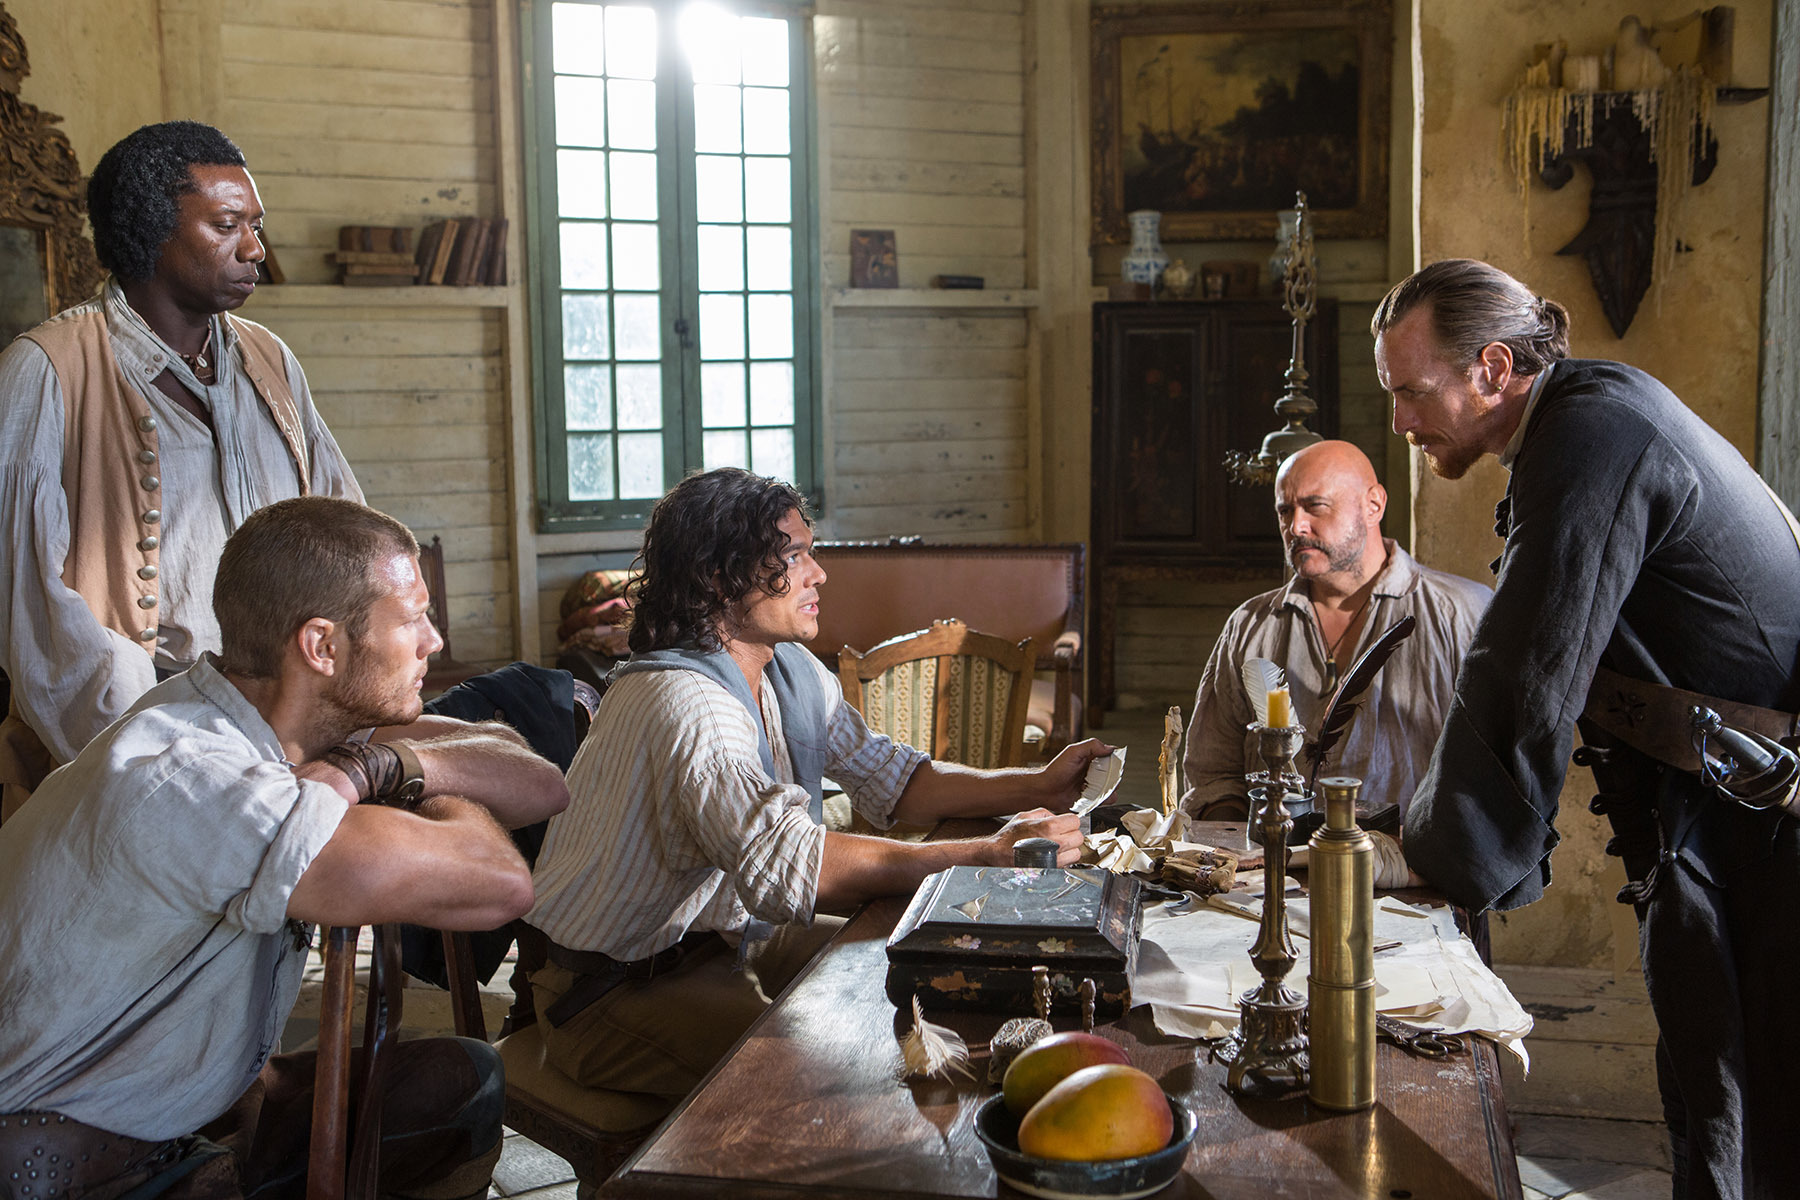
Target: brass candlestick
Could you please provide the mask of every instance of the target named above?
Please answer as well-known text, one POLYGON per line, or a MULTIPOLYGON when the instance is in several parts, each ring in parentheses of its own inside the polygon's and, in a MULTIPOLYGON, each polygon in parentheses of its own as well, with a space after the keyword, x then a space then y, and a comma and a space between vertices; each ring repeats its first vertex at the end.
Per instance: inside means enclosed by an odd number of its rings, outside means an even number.
POLYGON ((1257 795, 1259 789, 1266 793, 1284 793, 1291 813, 1312 811, 1305 779, 1295 766, 1295 758, 1305 742, 1305 727, 1298 724, 1282 727, 1273 727, 1253 722, 1246 729, 1257 738, 1259 757, 1263 760, 1264 769, 1247 773, 1246 777, 1251 803, 1246 817, 1245 850, 1259 842, 1262 822, 1257 795))
POLYGON ((1214 1055, 1229 1064, 1227 1087, 1240 1095, 1281 1095, 1308 1087, 1309 1058, 1306 1028, 1306 1000, 1283 983, 1298 958, 1287 924, 1284 887, 1288 862, 1287 837, 1293 826, 1286 800, 1305 800, 1303 788, 1290 793, 1286 781, 1293 757, 1305 739, 1303 726, 1280 728, 1257 727, 1260 754, 1267 765, 1269 784, 1251 791, 1253 822, 1259 826, 1264 853, 1264 898, 1259 934, 1250 956, 1263 982, 1240 997, 1240 1027, 1214 1055))

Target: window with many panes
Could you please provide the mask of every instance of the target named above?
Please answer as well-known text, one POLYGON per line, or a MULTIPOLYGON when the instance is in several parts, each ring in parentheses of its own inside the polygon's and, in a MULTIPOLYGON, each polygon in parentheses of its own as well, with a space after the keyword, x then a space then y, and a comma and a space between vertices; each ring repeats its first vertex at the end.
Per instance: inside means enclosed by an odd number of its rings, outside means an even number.
POLYGON ((540 525, 550 530, 639 526, 655 500, 690 470, 738 465, 818 491, 815 246, 806 20, 794 9, 763 4, 553 2, 528 5, 532 232, 540 525))

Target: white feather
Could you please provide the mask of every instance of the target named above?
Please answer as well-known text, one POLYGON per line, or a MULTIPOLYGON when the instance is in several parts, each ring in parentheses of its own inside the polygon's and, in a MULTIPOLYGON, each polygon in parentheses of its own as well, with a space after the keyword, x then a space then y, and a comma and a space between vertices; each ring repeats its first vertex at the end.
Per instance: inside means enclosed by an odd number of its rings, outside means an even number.
POLYGON ((1257 723, 1267 723, 1268 692, 1287 687, 1285 673, 1281 667, 1266 659, 1253 657, 1246 660, 1242 668, 1242 676, 1248 697, 1256 716, 1257 723))
POLYGON ((963 1039, 952 1029, 926 1021, 920 1001, 915 994, 912 1001, 914 1026, 901 1041, 904 1076, 920 1075, 949 1077, 952 1071, 972 1080, 974 1075, 969 1063, 969 1052, 963 1039))

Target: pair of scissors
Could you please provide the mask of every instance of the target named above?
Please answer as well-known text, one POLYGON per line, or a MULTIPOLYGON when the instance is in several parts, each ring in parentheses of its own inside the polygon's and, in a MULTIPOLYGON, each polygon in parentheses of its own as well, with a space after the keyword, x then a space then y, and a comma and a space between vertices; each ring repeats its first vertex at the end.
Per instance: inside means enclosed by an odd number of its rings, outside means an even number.
POLYGON ((1466 1049, 1463 1039, 1458 1035, 1416 1029, 1393 1018, 1378 1014, 1376 1020, 1378 1036, 1384 1036, 1405 1050, 1430 1059, 1445 1059, 1466 1049))

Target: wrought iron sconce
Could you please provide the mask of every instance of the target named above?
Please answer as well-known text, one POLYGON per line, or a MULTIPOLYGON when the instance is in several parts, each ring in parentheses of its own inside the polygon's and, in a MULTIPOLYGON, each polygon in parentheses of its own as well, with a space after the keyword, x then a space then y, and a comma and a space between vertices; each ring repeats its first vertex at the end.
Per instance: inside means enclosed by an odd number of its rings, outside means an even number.
POLYGON ((1287 423, 1264 438, 1259 451, 1252 456, 1236 450, 1228 452, 1224 464, 1231 481, 1246 485, 1270 485, 1283 458, 1322 440, 1321 435, 1306 427, 1305 422, 1317 413, 1317 404, 1308 391, 1304 344, 1305 327, 1316 311, 1316 266, 1311 219, 1304 192, 1296 192, 1296 229, 1290 242, 1284 281, 1284 308, 1293 321, 1290 363, 1285 374, 1285 390, 1273 406, 1277 416, 1287 423))

